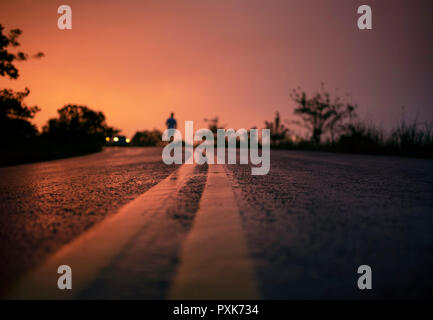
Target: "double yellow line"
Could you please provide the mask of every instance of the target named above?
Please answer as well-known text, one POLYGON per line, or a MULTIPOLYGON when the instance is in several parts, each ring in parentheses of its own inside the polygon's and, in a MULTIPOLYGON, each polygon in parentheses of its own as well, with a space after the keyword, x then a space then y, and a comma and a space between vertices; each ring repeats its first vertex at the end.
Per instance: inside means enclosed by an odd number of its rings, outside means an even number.
MULTIPOLYGON (((259 298, 251 261, 248 255, 246 243, 243 233, 239 214, 230 183, 222 165, 209 165, 208 178, 192 228, 182 246, 180 258, 181 262, 169 293, 170 299, 252 299, 259 298)), ((59 250, 33 271, 21 278, 5 298, 20 299, 73 299, 93 282, 104 268, 110 265, 115 257, 135 238, 155 215, 164 214, 173 197, 187 182, 189 177, 193 175, 194 165, 183 165, 175 172, 140 196, 120 209, 115 215, 107 218, 59 250), (60 290, 57 286, 58 277, 57 270, 60 265, 69 265, 72 270, 72 290, 60 290)))

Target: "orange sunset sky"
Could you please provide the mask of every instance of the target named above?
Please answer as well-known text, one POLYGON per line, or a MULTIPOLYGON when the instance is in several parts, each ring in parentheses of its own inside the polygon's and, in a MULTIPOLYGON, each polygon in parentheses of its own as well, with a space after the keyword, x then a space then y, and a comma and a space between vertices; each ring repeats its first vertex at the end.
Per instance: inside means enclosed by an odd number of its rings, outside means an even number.
POLYGON ((433 81, 433 25, 430 18, 433 7, 433 1, 371 0, 285 0, 277 1, 241 0, 75 1, 2 1, 0 5, 0 22, 6 29, 19 28, 23 30, 20 49, 28 53, 45 52, 44 59, 18 62, 19 80, 0 79, 0 87, 22 89, 27 85, 31 91, 27 103, 41 108, 34 121, 40 127, 66 103, 82 104, 105 113, 108 124, 120 128, 126 136, 132 136, 136 130, 162 128, 170 111, 174 111, 182 129, 184 120, 195 120, 196 129, 205 125, 203 119, 219 115, 222 124, 237 128, 262 127, 264 120, 272 119, 276 110, 280 111, 284 119, 293 119, 294 104, 288 99, 291 89, 299 85, 309 92, 318 89, 322 80, 328 89, 339 88, 340 95, 359 105, 359 115, 388 129, 400 119, 403 105, 408 119, 433 120, 431 89, 433 81), (357 27, 357 7, 362 4, 370 4, 373 10, 373 31, 360 31, 357 27), (72 30, 61 31, 57 27, 57 7, 66 3, 72 7, 72 30))

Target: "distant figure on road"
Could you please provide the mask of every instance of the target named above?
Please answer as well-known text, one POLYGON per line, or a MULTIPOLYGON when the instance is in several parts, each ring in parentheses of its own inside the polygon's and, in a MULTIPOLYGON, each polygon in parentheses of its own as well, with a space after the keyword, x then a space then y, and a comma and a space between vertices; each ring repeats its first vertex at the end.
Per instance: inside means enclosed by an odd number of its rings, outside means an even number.
POLYGON ((177 123, 175 119, 174 118, 174 114, 172 111, 170 118, 167 119, 166 124, 168 129, 176 129, 177 127, 177 123))

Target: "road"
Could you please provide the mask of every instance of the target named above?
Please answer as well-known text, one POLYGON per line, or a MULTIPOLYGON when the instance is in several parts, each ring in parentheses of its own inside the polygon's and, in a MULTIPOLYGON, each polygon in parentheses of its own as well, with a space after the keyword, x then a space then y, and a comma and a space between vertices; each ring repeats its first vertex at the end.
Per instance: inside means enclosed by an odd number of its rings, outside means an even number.
POLYGON ((250 165, 200 166, 167 166, 161 162, 161 150, 156 148, 109 148, 100 153, 87 156, 12 167, 0 168, 0 274, 3 293, 22 279, 43 273, 51 262, 55 264, 64 259, 79 260, 84 250, 96 257, 74 274, 74 280, 82 290, 74 293, 74 298, 144 298, 149 299, 193 297, 195 292, 207 297, 262 298, 270 299, 401 298, 433 297, 433 282, 430 275, 433 263, 433 160, 290 151, 271 151, 271 170, 267 176, 251 176, 250 165), (357 287, 357 267, 368 264, 373 270, 373 290, 360 291, 357 287), (103 259, 97 254, 104 251, 103 259))
POLYGON ((0 169, 0 282, 4 288, 14 280, 23 272, 34 266, 49 254, 57 250, 63 245, 107 216, 116 212, 119 208, 168 176, 176 168, 167 166, 161 162, 161 153, 159 149, 107 149, 100 153, 81 157, 1 168, 0 169))

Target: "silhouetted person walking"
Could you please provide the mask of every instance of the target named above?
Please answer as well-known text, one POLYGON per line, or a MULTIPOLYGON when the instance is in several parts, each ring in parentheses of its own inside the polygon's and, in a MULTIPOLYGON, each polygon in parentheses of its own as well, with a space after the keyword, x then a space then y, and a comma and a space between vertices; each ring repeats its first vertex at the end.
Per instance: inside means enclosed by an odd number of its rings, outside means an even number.
POLYGON ((171 114, 170 118, 167 119, 166 124, 168 129, 176 129, 177 127, 177 123, 175 119, 174 118, 174 113, 171 113, 171 114))

